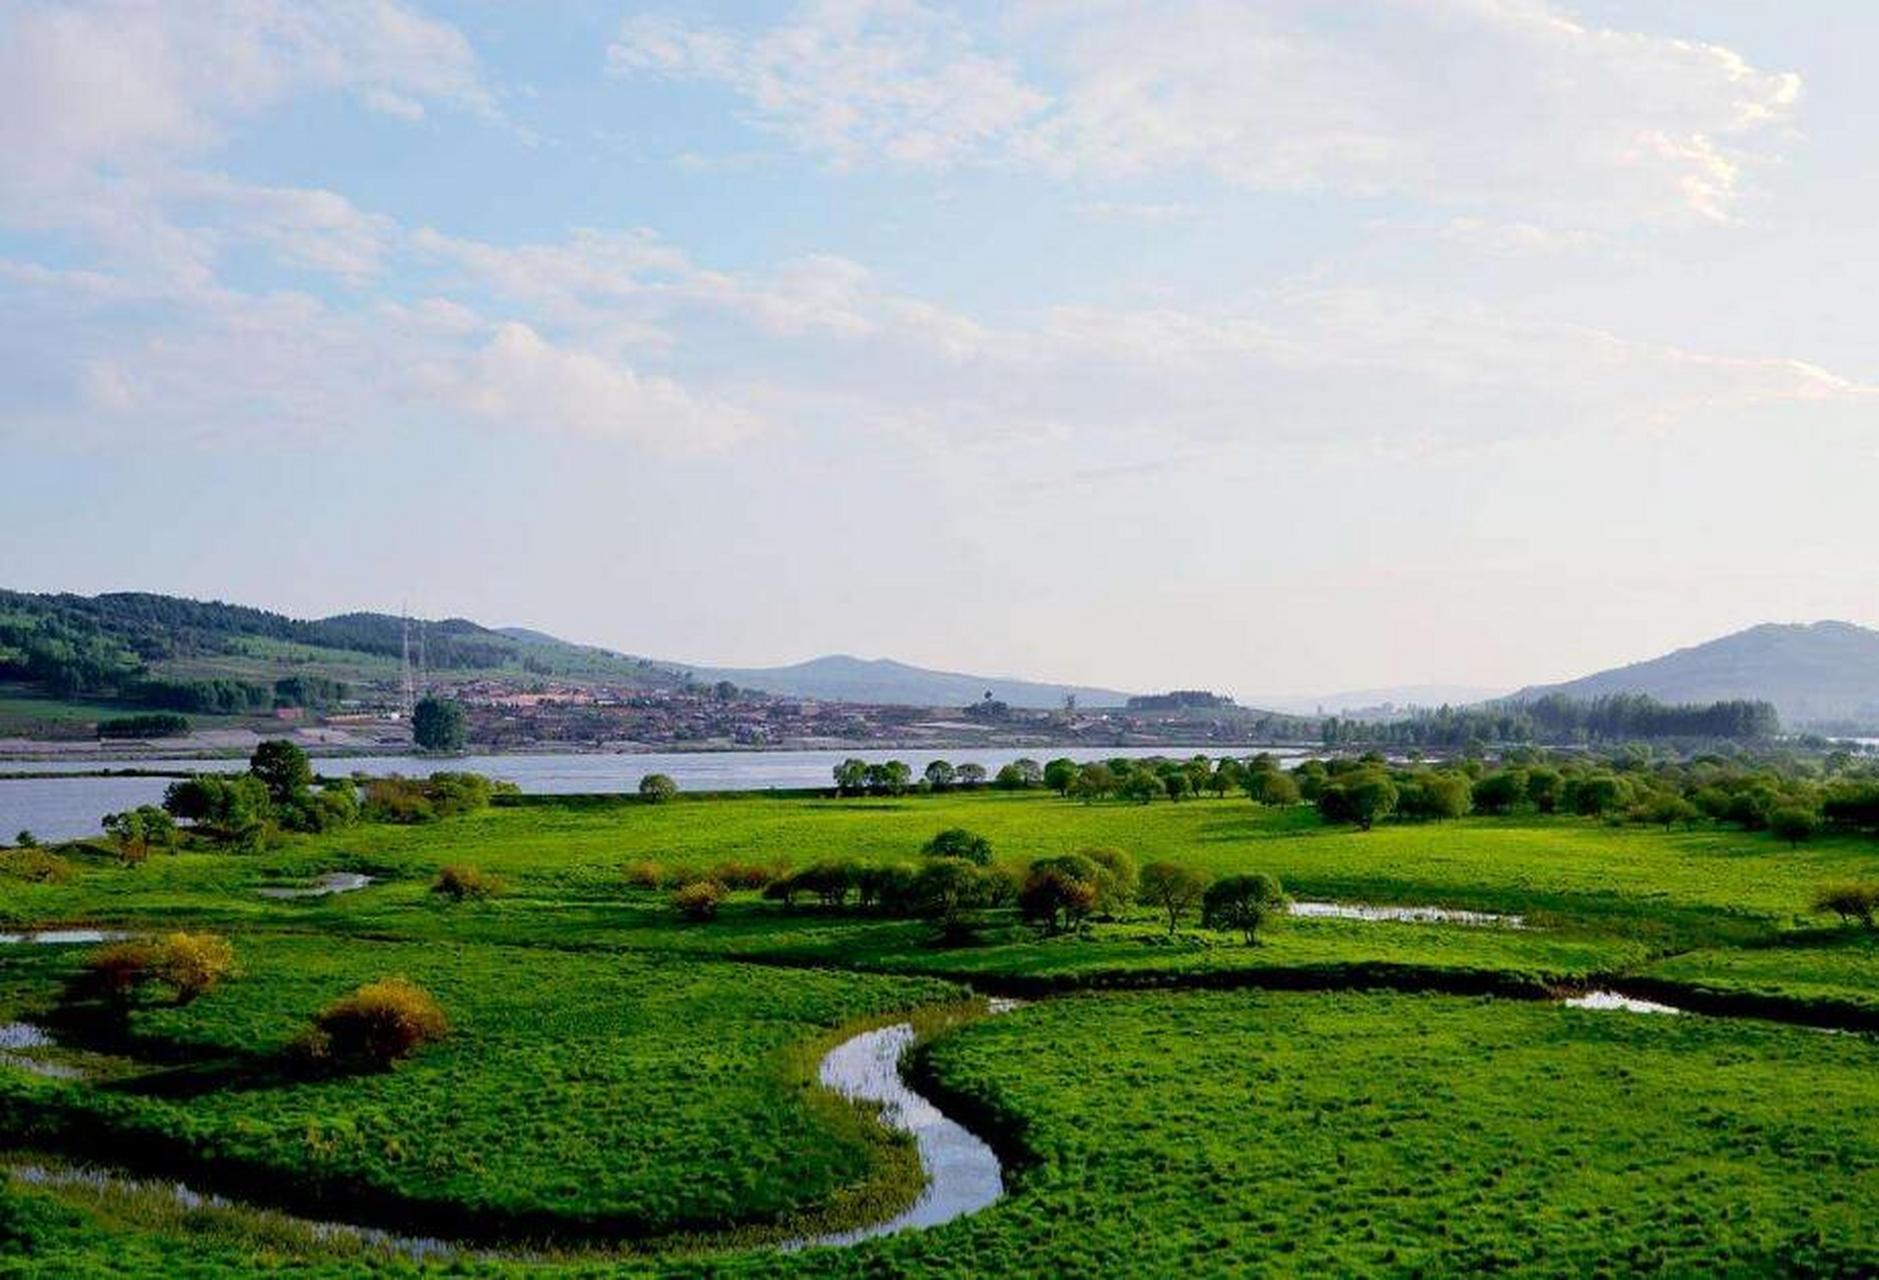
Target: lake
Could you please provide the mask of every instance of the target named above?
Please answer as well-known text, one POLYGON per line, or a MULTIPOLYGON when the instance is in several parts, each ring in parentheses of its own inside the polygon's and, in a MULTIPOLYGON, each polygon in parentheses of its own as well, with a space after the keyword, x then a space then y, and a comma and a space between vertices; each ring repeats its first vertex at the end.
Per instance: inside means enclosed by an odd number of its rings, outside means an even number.
MULTIPOLYGON (((919 774, 931 758, 983 765, 989 774, 1023 755, 1040 761, 1062 755, 1080 761, 1116 758, 1183 757, 1194 754, 1249 756, 1263 750, 1288 761, 1311 754, 1301 749, 1252 746, 1134 748, 1109 747, 962 749, 945 751, 843 750, 661 753, 473 755, 460 757, 371 756, 315 759, 315 770, 334 776, 353 773, 422 775, 441 769, 472 771, 517 784, 525 792, 540 794, 632 792, 647 773, 666 773, 685 791, 789 789, 832 786, 832 767, 851 756, 873 763, 902 758, 919 774)), ((160 802, 170 779, 162 777, 51 777, 0 779, 0 844, 24 828, 43 841, 97 834, 103 814, 160 802)), ((75 774, 107 768, 134 768, 179 773, 241 771, 247 762, 233 759, 196 760, 154 757, 147 759, 98 761, 12 762, 0 765, 0 773, 75 774)))

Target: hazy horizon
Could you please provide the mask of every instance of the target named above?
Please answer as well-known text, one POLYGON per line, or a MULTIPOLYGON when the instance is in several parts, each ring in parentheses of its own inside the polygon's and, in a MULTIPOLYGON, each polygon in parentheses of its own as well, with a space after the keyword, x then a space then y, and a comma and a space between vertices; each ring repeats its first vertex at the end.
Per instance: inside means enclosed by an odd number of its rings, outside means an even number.
POLYGON ((957 671, 1142 690, 1181 685, 1289 697, 1437 682, 1509 690, 1649 658, 1766 621, 1879 620, 1867 550, 1879 354, 1868 333, 1879 191, 1861 135, 1879 100, 1864 62, 1879 10, 1828 2, 1807 21, 1750 0, 1385 0, 1359 7, 1221 2, 640 4, 534 12, 472 3, 226 1, 199 5, 19 4, 0 15, 0 467, 11 480, 0 585, 35 591, 157 590, 314 616, 358 609, 465 617, 693 665, 771 666, 838 651, 957 671))

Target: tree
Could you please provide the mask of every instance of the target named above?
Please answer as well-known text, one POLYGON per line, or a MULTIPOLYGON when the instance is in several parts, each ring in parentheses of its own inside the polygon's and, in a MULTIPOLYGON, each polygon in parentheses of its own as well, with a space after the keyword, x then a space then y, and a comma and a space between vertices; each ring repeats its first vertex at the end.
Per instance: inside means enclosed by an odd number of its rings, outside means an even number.
POLYGON ((849 795, 859 795, 865 788, 867 777, 867 763, 860 759, 851 757, 840 762, 833 767, 832 772, 838 794, 849 795))
POLYGON ((1291 777, 1274 769, 1247 774, 1242 785, 1255 803, 1271 806, 1290 806, 1300 803, 1301 794, 1299 784, 1291 777))
POLYGON ((1870 929, 1875 925, 1875 913, 1879 911, 1879 884, 1845 884, 1825 887, 1816 895, 1815 906, 1816 911, 1829 911, 1839 915, 1843 923, 1860 922, 1870 929))
POLYGON ((1205 927, 1221 929, 1237 929, 1243 933, 1247 945, 1256 945, 1256 932, 1285 902, 1283 890, 1276 878, 1265 872, 1226 877, 1213 883, 1204 893, 1202 920, 1205 927))
POLYGON ((1162 774, 1158 780, 1171 801, 1179 801, 1193 792, 1192 777, 1183 768, 1173 768, 1162 774))
POLYGON ((1075 926, 1096 906, 1100 895, 1100 872, 1096 864, 1082 855, 1072 854, 1034 861, 1017 898, 1021 915, 1026 921, 1041 923, 1047 932, 1053 934, 1075 926))
POLYGON ((1547 767, 1529 769, 1526 786, 1526 798, 1541 814, 1551 814, 1557 811, 1564 785, 1563 776, 1559 770, 1547 767))
POLYGON ((985 767, 975 763, 967 763, 959 766, 956 771, 956 778, 959 785, 967 789, 974 789, 984 784, 986 780, 987 774, 985 767))
POLYGON ((943 790, 953 785, 956 778, 956 769, 947 761, 938 758, 927 765, 924 772, 924 778, 934 790, 943 790))
POLYGON ((1135 901, 1139 886, 1139 873, 1134 859, 1122 849, 1106 847, 1085 848, 1079 853, 1096 866, 1098 873, 1098 894, 1096 908, 1112 918, 1128 910, 1135 901))
POLYGON ((1768 826, 1772 833, 1795 847, 1811 838, 1818 832, 1819 820, 1812 811, 1798 806, 1786 806, 1775 810, 1769 815, 1768 826))
POLYGON ((1080 767, 1069 789, 1069 794, 1087 804, 1115 792, 1117 785, 1117 778, 1113 770, 1105 763, 1093 762, 1080 767))
POLYGON ((273 803, 282 806, 292 802, 309 788, 313 780, 313 770, 307 754, 289 739, 267 739, 257 746, 250 759, 249 772, 265 786, 273 803))
POLYGON ((176 840, 176 827, 169 814, 157 806, 143 805, 135 809, 107 815, 102 819, 102 828, 116 839, 121 860, 128 864, 140 863, 147 857, 153 847, 172 848, 176 840))
POLYGON ((1014 790, 1031 788, 1043 783, 1043 768, 1033 759, 1021 758, 1000 768, 995 776, 995 785, 1000 788, 1014 790))
POLYGON ((1230 790, 1242 785, 1245 775, 1244 767, 1237 761, 1229 757, 1221 759, 1210 774, 1207 784, 1207 789, 1213 792, 1217 800, 1221 799, 1230 790))
POLYGON ((671 799, 677 794, 679 789, 675 781, 669 775, 654 772, 644 775, 638 785, 638 794, 645 800, 651 803, 663 803, 671 799))
POLYGON ((1163 793, 1162 781, 1150 770, 1140 767, 1130 768, 1116 789, 1122 797, 1146 805, 1163 793))
POLYGON ((914 914, 940 923, 945 937, 958 939, 968 927, 969 912, 1007 902, 1011 891, 1009 879, 996 868, 976 866, 962 859, 941 857, 929 860, 915 875, 909 890, 909 901, 914 914))
POLYGON ((1043 772, 1043 781, 1046 786, 1056 791, 1062 796, 1067 796, 1080 771, 1077 763, 1068 758, 1058 757, 1046 763, 1043 772))
POLYGON ((428 694, 416 703, 412 716, 413 739, 419 748, 428 751, 449 752, 462 750, 467 739, 466 716, 461 702, 428 694))
POLYGON ((1144 868, 1141 873, 1139 891, 1141 899, 1167 914, 1169 935, 1175 934, 1181 917, 1193 909, 1201 900, 1209 885, 1208 877, 1193 868, 1165 861, 1157 861, 1144 868))
POLYGON ((869 789, 900 796, 907 790, 912 778, 911 769, 904 761, 890 760, 882 763, 866 765, 864 779, 869 789))
POLYGON ((1480 813, 1500 815, 1511 812, 1525 797, 1528 777, 1523 769, 1504 769, 1483 777, 1473 784, 1472 805, 1480 813))
POLYGON ((1662 826, 1667 832, 1678 822, 1688 823, 1700 816, 1700 811, 1695 804, 1674 792, 1662 792, 1652 796, 1643 807, 1642 817, 1645 821, 1662 826))
POLYGON ((922 852, 929 857, 962 859, 978 866, 990 865, 993 855, 992 845, 988 839, 967 829, 955 827, 942 830, 923 845, 922 852))
POLYGON ((1429 818, 1460 818, 1475 806, 1475 789, 1463 773, 1435 773, 1422 779, 1422 811, 1429 818))
POLYGON ((1387 775, 1376 769, 1361 769, 1326 783, 1319 791, 1317 803, 1321 814, 1327 822, 1354 824, 1362 830, 1370 830, 1376 821, 1394 811, 1401 793, 1387 775))

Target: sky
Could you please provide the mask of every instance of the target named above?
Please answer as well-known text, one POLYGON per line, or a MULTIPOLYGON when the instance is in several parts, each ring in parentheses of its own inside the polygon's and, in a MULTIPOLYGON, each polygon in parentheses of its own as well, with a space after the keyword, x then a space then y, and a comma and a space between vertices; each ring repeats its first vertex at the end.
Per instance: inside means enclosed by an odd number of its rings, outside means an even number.
POLYGON ((834 652, 1118 687, 1305 693, 1438 681, 1494 689, 1573 676, 1764 621, 1879 620, 1871 547, 1879 472, 1878 76, 1879 9, 1863 0, 1352 0, 1055 0, 756 3, 0 2, 0 585, 35 591, 153 590, 256 604, 307 617, 359 608, 463 616, 690 663, 759 666, 834 652))

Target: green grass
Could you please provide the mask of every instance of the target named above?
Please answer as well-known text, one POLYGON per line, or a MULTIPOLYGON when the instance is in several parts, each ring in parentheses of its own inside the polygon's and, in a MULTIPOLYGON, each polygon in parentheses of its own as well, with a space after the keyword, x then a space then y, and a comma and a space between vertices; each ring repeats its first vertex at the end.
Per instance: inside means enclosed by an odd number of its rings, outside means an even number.
POLYGON ((1190 993, 1178 999, 1141 995, 1064 999, 971 1027, 931 1049, 931 1073, 1003 1118, 1035 1161, 1009 1202, 894 1252, 909 1268, 957 1256, 1011 1274, 1462 1273, 1494 1269, 1574 1276, 1604 1273, 1757 1274, 1822 1266, 1869 1273, 1879 1262, 1879 1046, 1747 1023, 1586 1013, 1552 1006, 1410 996, 1190 993))
MULTIPOLYGON (((235 939, 242 975, 194 1005, 140 1009, 122 1039, 70 1024, 93 1078, 51 1083, 0 1066, 0 1142, 126 1160, 291 1209, 464 1234, 606 1236, 655 1253, 572 1255, 572 1270, 913 1274, 1374 1273, 1517 1267, 1561 1274, 1871 1269, 1879 1085, 1873 1043, 1752 1022, 1572 1013, 1544 1003, 1402 993, 1406 990, 1518 992, 1616 977, 1752 1012, 1879 1017, 1879 943, 1809 913, 1818 883, 1879 876, 1879 846, 1836 838, 1797 849, 1734 831, 1617 828, 1571 819, 1392 825, 1360 834, 1234 800, 1131 806, 985 793, 868 802, 750 797, 645 804, 531 804, 415 828, 360 826, 248 856, 200 851, 155 856, 137 869, 77 848, 68 884, 0 883, 0 922, 215 928, 235 939), (936 946, 932 925, 859 913, 784 909, 743 893, 711 924, 680 923, 662 893, 629 889, 620 868, 641 858, 699 870, 726 859, 786 866, 825 857, 912 861, 934 830, 956 824, 985 833, 1009 864, 1098 844, 1223 871, 1274 871, 1295 896, 1525 913, 1531 929, 1284 919, 1256 946, 1189 926, 1172 942, 1149 912, 1052 939, 995 914, 973 946, 936 946), (757 1238, 877 1215, 913 1193, 909 1151, 809 1082, 835 1030, 959 997, 960 985, 1018 992, 1152 985, 1154 992, 1061 997, 935 1040, 924 1069, 1027 1160, 1010 1198, 970 1221, 837 1254, 751 1252, 757 1238), (281 1049, 330 998, 388 973, 409 976, 436 992, 456 1027, 447 1042, 383 1076, 313 1080, 282 1071, 281 1049), (336 870, 371 872, 373 887, 330 900, 267 901, 255 890, 336 870), (506 897, 449 905, 428 890, 443 863, 467 863, 508 881, 506 897)), ((0 1274, 8 1273, 7 1232, 31 1241, 44 1273, 235 1274, 287 1263, 316 1274, 402 1265, 315 1240, 264 1214, 186 1215, 158 1196, 0 1189, 0 1274)), ((0 1016, 54 1016, 75 954, 53 949, 0 947, 0 1016)))
MULTIPOLYGON (((133 1061, 106 1089, 0 1074, 0 1099, 36 1116, 50 1141, 88 1155, 100 1129, 170 1172, 198 1166, 228 1184, 270 1186, 278 1195, 460 1234, 506 1227, 508 1234, 602 1232, 642 1236, 788 1219, 867 1179, 870 1151, 852 1135, 830 1131, 790 1050, 841 1024, 958 996, 943 984, 689 964, 642 957, 586 958, 485 946, 441 946, 246 934, 240 941, 241 979, 185 1007, 146 1007, 132 1015, 127 1042, 99 1041, 133 1061), (284 1052, 315 1011, 359 984, 390 975, 407 976, 434 993, 454 1022, 451 1037, 399 1071, 306 1080, 283 1068, 284 1052)), ((43 952, 0 964, 52 965, 43 952)), ((91 1032, 81 1025, 67 1033, 82 1044, 91 1032)))

